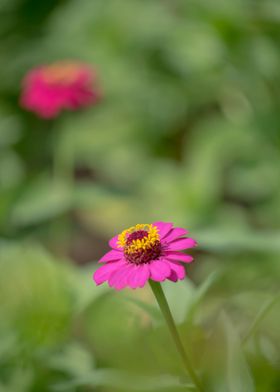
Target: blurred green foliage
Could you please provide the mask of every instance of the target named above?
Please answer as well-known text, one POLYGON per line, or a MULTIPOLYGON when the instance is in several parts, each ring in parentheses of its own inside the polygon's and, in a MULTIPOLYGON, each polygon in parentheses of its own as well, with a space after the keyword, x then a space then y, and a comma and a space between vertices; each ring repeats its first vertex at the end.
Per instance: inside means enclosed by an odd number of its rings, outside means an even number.
POLYGON ((91 284, 94 263, 82 268, 76 265, 97 260, 107 248, 106 240, 119 231, 138 222, 166 220, 189 228, 199 243, 195 264, 188 269, 194 284, 189 281, 164 286, 185 343, 189 347, 204 380, 207 392, 275 392, 280 389, 279 279, 280 227, 280 72, 280 4, 278 0, 207 1, 203 0, 65 0, 61 1, 3 0, 0 4, 1 23, 0 32, 0 248, 0 392, 83 391, 96 390, 104 392, 161 391, 193 390, 183 373, 167 332, 148 289, 116 294, 91 284), (96 70, 104 95, 99 105, 86 111, 66 114, 54 121, 43 121, 19 108, 18 100, 22 77, 31 67, 62 59, 77 59, 91 64, 96 70))

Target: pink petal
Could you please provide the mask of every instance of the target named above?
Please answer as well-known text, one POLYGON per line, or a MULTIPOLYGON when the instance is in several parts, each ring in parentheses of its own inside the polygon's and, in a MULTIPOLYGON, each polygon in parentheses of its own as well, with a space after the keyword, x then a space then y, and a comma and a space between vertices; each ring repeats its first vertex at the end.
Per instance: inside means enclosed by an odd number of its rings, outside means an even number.
POLYGON ((174 228, 165 236, 164 241, 165 242, 170 242, 180 237, 185 236, 188 232, 188 231, 182 228, 174 228))
POLYGON ((133 265, 129 264, 126 264, 121 268, 113 272, 110 277, 108 281, 110 287, 114 287, 116 290, 120 290, 127 286, 127 279, 129 275, 133 268, 133 265))
POLYGON ((156 261, 152 261, 149 265, 150 274, 152 275, 149 277, 155 281, 162 281, 166 279, 170 274, 171 270, 170 271, 170 266, 165 262, 161 260, 154 260, 156 261))
POLYGON ((167 244, 167 250, 182 250, 196 246, 196 244, 197 244, 195 240, 191 238, 182 238, 178 239, 167 244))
POLYGON ((172 280, 170 281, 176 282, 178 281, 178 277, 175 271, 171 270, 171 272, 168 278, 166 279, 172 280))
POLYGON ((118 239, 118 235, 114 236, 114 237, 110 239, 109 243, 110 247, 116 250, 120 250, 121 248, 117 245, 118 239))
MULTIPOLYGON (((178 279, 181 280, 185 278, 185 270, 184 266, 179 263, 179 262, 174 261, 170 261, 168 262, 171 269, 177 276, 178 279)), ((175 274, 173 274, 172 274, 168 277, 171 278, 169 277, 175 274)))
POLYGON ((128 277, 127 282, 128 280, 128 286, 129 286, 134 289, 138 287, 143 287, 149 278, 150 276, 150 272, 149 268, 147 264, 144 264, 140 265, 135 265, 131 273, 128 277))
POLYGON ((193 261, 193 257, 190 255, 185 254, 181 252, 171 251, 165 251, 165 258, 172 261, 172 260, 179 261, 187 263, 189 263, 193 261))
POLYGON ((100 263, 112 261, 116 261, 121 259, 123 255, 121 251, 112 250, 108 252, 97 262, 100 263))
POLYGON ((158 222, 154 222, 153 225, 157 227, 159 231, 160 237, 160 239, 163 239, 169 232, 172 229, 173 225, 172 223, 160 222, 160 221, 158 222))
POLYGON ((99 285, 108 280, 112 273, 123 266, 126 263, 123 261, 119 261, 117 262, 109 262, 102 266, 96 270, 93 276, 93 278, 96 284, 99 285))

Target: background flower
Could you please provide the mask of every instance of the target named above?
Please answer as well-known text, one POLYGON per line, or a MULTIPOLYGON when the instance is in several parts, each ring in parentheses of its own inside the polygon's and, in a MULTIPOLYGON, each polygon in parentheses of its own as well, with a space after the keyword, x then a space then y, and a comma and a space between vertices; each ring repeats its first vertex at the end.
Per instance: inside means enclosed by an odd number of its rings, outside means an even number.
POLYGON ((100 99, 100 92, 96 84, 96 76, 94 71, 87 65, 82 63, 66 61, 61 61, 56 63, 35 68, 28 72, 23 81, 22 94, 20 100, 22 107, 34 112, 39 116, 45 118, 53 118, 59 115, 62 110, 75 110, 95 104, 100 99))

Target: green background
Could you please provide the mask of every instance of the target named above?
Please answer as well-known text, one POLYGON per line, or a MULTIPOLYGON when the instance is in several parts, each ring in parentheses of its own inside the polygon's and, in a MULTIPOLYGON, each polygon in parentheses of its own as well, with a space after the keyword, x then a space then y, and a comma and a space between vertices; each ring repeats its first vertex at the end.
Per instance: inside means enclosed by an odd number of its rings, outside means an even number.
POLYGON ((280 6, 279 0, 65 0, 61 1, 1 0, 0 5, 0 310, 0 392, 86 391, 117 392, 194 390, 184 372, 149 288, 118 293, 104 286, 96 287, 91 280, 96 262, 108 249, 107 239, 133 224, 164 220, 189 229, 199 245, 195 252, 195 262, 187 268, 188 277, 184 282, 163 284, 182 337, 205 384, 206 392, 277 392, 280 388, 279 278, 280 222, 280 6), (64 114, 52 121, 44 121, 18 107, 22 78, 32 67, 65 59, 87 62, 95 69, 103 97, 99 104, 86 110, 64 114))

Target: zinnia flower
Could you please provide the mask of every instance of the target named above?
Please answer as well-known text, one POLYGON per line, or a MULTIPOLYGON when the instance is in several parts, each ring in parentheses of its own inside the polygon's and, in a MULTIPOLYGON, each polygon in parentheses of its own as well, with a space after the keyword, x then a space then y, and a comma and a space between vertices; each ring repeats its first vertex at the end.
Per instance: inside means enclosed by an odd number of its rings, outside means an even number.
POLYGON ((23 81, 23 85, 22 94, 20 100, 21 105, 26 109, 34 112, 40 117, 50 119, 58 116, 62 110, 76 110, 83 107, 89 106, 97 102, 100 97, 100 93, 98 89, 95 85, 96 79, 94 71, 88 65, 76 62, 61 61, 48 65, 35 68, 28 72, 23 81))
POLYGON ((192 261, 193 257, 180 251, 193 247, 197 244, 195 240, 186 236, 188 232, 182 228, 175 228, 172 223, 159 222, 155 222, 151 224, 139 224, 124 231, 120 234, 112 238, 109 243, 112 249, 101 258, 99 263, 106 263, 94 273, 93 279, 97 285, 101 284, 107 281, 110 287, 120 290, 128 286, 134 289, 139 287, 143 287, 149 279, 159 282, 168 279, 174 282, 185 278, 185 267, 180 263, 188 263, 192 261))

